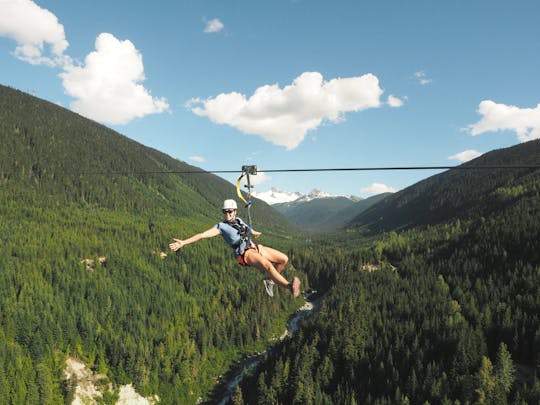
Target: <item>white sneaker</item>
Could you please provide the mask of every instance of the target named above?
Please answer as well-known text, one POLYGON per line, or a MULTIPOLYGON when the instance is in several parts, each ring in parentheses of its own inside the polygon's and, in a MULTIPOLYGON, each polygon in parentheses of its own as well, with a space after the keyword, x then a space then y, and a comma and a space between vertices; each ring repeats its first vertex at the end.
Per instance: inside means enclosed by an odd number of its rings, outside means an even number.
POLYGON ((266 291, 269 296, 272 297, 274 296, 273 292, 273 288, 275 283, 270 279, 266 278, 262 280, 266 291))

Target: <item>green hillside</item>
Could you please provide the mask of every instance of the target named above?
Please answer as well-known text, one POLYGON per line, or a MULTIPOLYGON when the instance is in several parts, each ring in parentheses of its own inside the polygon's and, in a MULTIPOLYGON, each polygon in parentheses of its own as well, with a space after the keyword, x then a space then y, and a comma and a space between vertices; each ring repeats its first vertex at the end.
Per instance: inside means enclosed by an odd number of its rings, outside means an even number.
MULTIPOLYGON (((366 226, 374 232, 396 229, 403 229, 421 225, 433 225, 459 217, 463 219, 489 215, 493 211, 503 208, 507 201, 516 194, 526 193, 531 174, 535 170, 529 169, 489 169, 463 170, 455 169, 433 176, 393 195, 363 212, 351 222, 351 226, 366 226)), ((540 165, 540 140, 535 140, 505 149, 492 151, 462 165, 465 169, 479 166, 540 165)))
MULTIPOLYGON (((234 396, 245 403, 340 404, 540 404, 540 170, 465 172, 454 171, 430 178, 372 207, 372 215, 383 212, 387 219, 370 223, 390 231, 374 235, 372 244, 361 248, 339 243, 315 250, 311 247, 294 249, 292 260, 307 271, 310 281, 315 288, 328 292, 319 314, 245 382, 234 396), (381 209, 386 205, 397 211, 381 209)), ((511 164, 539 162, 538 142, 530 142, 516 147, 494 152, 472 164, 491 163, 511 164)))
MULTIPOLYGON (((64 382, 62 375, 67 356, 78 357, 97 373, 105 373, 114 385, 132 382, 142 395, 158 395, 164 404, 193 403, 212 389, 217 377, 244 353, 262 349, 274 336, 282 333, 287 315, 298 303, 283 295, 271 300, 263 293, 260 273, 235 265, 230 250, 218 238, 191 246, 176 255, 162 256, 173 236, 185 237, 208 228, 221 219, 219 207, 223 199, 235 195, 234 187, 222 179, 139 144, 107 128, 55 105, 0 85, 0 310, 0 402, 18 404, 54 404, 67 402, 74 389, 64 382), (166 171, 197 171, 201 174, 162 174, 166 171)), ((256 201, 252 210, 256 228, 264 232, 261 241, 286 250, 291 242, 291 227, 281 215, 261 201, 256 201)), ((112 393, 104 402, 113 403, 112 393)))
POLYGON ((346 210, 354 206, 355 201, 345 197, 331 197, 327 198, 319 198, 308 201, 297 201, 275 204, 273 207, 280 212, 292 223, 302 228, 310 230, 321 230, 321 227, 328 228, 324 226, 324 223, 341 211, 346 210))
POLYGON ((379 202, 391 194, 392 193, 382 193, 377 195, 369 197, 360 201, 356 201, 354 205, 340 211, 326 221, 325 225, 329 227, 330 226, 342 228, 347 228, 352 220, 363 212, 379 202))
MULTIPOLYGON (((143 396, 158 395, 163 404, 185 404, 207 399, 218 379, 238 357, 261 350, 283 332, 286 317, 301 303, 279 292, 272 300, 263 293, 260 273, 234 264, 229 248, 216 238, 164 256, 172 236, 184 237, 208 228, 220 219, 220 201, 235 194, 232 184, 143 145, 55 105, 6 87, 0 87, 0 390, 0 404, 69 404, 75 387, 63 379, 66 357, 77 357, 102 377, 102 386, 132 383, 143 396)), ((297 272, 305 285, 326 293, 319 314, 292 337, 267 354, 267 360, 244 381, 233 397, 234 404, 540 404, 540 169, 498 170, 449 170, 379 201, 356 217, 349 228, 326 237, 300 238, 283 216, 262 202, 256 201, 253 211, 256 228, 264 232, 262 241, 287 251, 294 267, 286 270, 288 278, 297 272)), ((540 164, 540 141, 488 153, 466 165, 540 164)), ((116 392, 104 396, 102 403, 115 403, 116 392)))
MULTIPOLYGON (((17 184, 16 191, 25 190, 22 184, 32 186, 28 193, 36 192, 41 197, 47 193, 50 203, 73 201, 103 208, 124 209, 133 212, 141 212, 159 210, 179 216, 207 218, 214 222, 222 200, 236 195, 232 185, 219 177, 205 172, 158 151, 144 146, 105 127, 53 104, 7 87, 0 86, 0 182, 17 184), (200 174, 164 174, 161 172, 187 172, 200 172, 200 174)), ((266 230, 283 234, 290 233, 291 228, 285 219, 263 201, 257 200, 252 209, 258 225, 266 230)))

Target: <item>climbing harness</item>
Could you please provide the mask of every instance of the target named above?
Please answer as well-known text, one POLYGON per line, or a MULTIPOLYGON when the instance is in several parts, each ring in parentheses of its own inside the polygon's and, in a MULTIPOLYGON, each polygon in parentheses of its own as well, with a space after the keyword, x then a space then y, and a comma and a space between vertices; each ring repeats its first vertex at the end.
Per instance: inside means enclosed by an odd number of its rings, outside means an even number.
POLYGON ((240 240, 237 244, 232 247, 237 248, 244 242, 246 242, 248 246, 249 245, 250 239, 250 232, 249 227, 242 223, 240 221, 237 217, 234 221, 235 222, 231 222, 223 221, 223 222, 234 228, 238 233, 240 236, 240 240))
POLYGON ((242 173, 238 179, 236 183, 236 189, 238 197, 245 203, 244 208, 247 208, 248 224, 249 227, 252 228, 252 225, 250 209, 252 205, 252 199, 251 190, 253 187, 250 180, 250 175, 257 175, 257 167, 253 165, 252 166, 244 165, 242 168, 242 173), (244 196, 241 190, 241 181, 245 176, 247 184, 245 186, 247 189, 247 200, 244 196))
POLYGON ((241 242, 245 241, 248 248, 238 256, 238 261, 240 265, 249 266, 243 257, 246 251, 252 248, 258 249, 258 244, 251 241, 250 236, 252 224, 250 209, 252 205, 252 199, 251 190, 253 187, 250 180, 250 175, 257 175, 257 167, 244 165, 242 168, 242 172, 236 183, 236 191, 238 196, 245 204, 244 206, 247 210, 248 226, 242 227, 237 219, 235 224, 229 224, 237 230, 241 237, 241 242), (241 182, 244 177, 246 178, 247 199, 243 194, 241 188, 241 182))

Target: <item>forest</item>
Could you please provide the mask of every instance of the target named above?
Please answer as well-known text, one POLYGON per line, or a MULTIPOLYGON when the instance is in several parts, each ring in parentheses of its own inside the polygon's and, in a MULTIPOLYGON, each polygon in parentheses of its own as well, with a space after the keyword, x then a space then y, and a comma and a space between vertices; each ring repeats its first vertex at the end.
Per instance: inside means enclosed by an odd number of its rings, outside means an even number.
MULTIPOLYGON (((104 373, 113 385, 132 383, 142 395, 158 395, 163 403, 193 403, 212 389, 218 376, 242 356, 261 350, 283 331, 287 316, 303 303, 282 297, 271 300, 263 293, 262 274, 237 266, 228 248, 220 240, 210 240, 173 255, 166 247, 173 237, 186 236, 209 228, 221 219, 219 206, 223 198, 234 195, 234 187, 218 177, 208 174, 147 175, 142 172, 197 170, 183 163, 127 139, 114 132, 59 107, 8 88, 0 87, 0 163, 0 404, 70 403, 74 389, 62 378, 66 359, 70 356, 80 359, 97 373, 104 373)), ((261 242, 287 249, 289 224, 265 204, 259 201, 253 211, 264 232, 261 242)), ((104 403, 114 403, 115 393, 103 399, 104 403)), ((287 272, 291 278, 295 271, 292 267, 287 272)))
POLYGON ((529 404, 540 403, 540 292, 540 173, 536 171, 522 177, 518 186, 493 190, 502 207, 489 216, 454 220, 427 227, 416 227, 405 231, 384 233, 370 244, 345 250, 329 245, 324 250, 307 247, 293 250, 292 258, 298 268, 303 268, 314 288, 319 289, 332 284, 319 315, 305 327, 241 385, 231 402, 237 404, 529 404), (366 263, 378 263, 378 271, 365 271, 366 263))
MULTIPOLYGON (((0 85, 0 389, 0 404, 71 404, 75 386, 63 377, 67 357, 77 357, 114 387, 130 382, 145 396, 158 395, 163 404, 193 404, 200 398, 208 400, 218 380, 236 361, 275 342, 290 314, 304 302, 279 293, 272 299, 263 293, 262 274, 236 265, 229 249, 219 240, 209 240, 174 254, 166 248, 172 237, 186 236, 209 228, 220 219, 220 201, 235 194, 231 183, 125 138, 119 134, 50 103, 0 85)), ((252 211, 264 243, 286 251, 291 259, 286 276, 299 275, 306 290, 312 288, 325 295, 319 314, 269 355, 239 386, 230 402, 236 404, 540 404, 540 170, 522 169, 491 174, 448 173, 380 201, 337 233, 306 236, 265 203, 257 200, 252 211)), ((507 151, 503 150, 485 157, 490 163, 540 162, 537 140, 507 151)), ((98 400, 113 405, 118 393, 114 389, 98 400)))

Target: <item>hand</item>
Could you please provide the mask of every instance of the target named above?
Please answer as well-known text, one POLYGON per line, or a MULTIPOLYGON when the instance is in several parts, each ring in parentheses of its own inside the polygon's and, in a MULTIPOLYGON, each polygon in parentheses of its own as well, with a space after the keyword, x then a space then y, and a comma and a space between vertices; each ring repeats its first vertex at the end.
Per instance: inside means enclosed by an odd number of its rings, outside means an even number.
POLYGON ((175 252, 182 248, 185 244, 184 241, 174 238, 173 237, 174 242, 170 243, 169 246, 170 249, 175 252))
POLYGON ((260 237, 262 233, 257 231, 252 230, 254 231, 251 232, 254 237, 256 238, 260 237))

